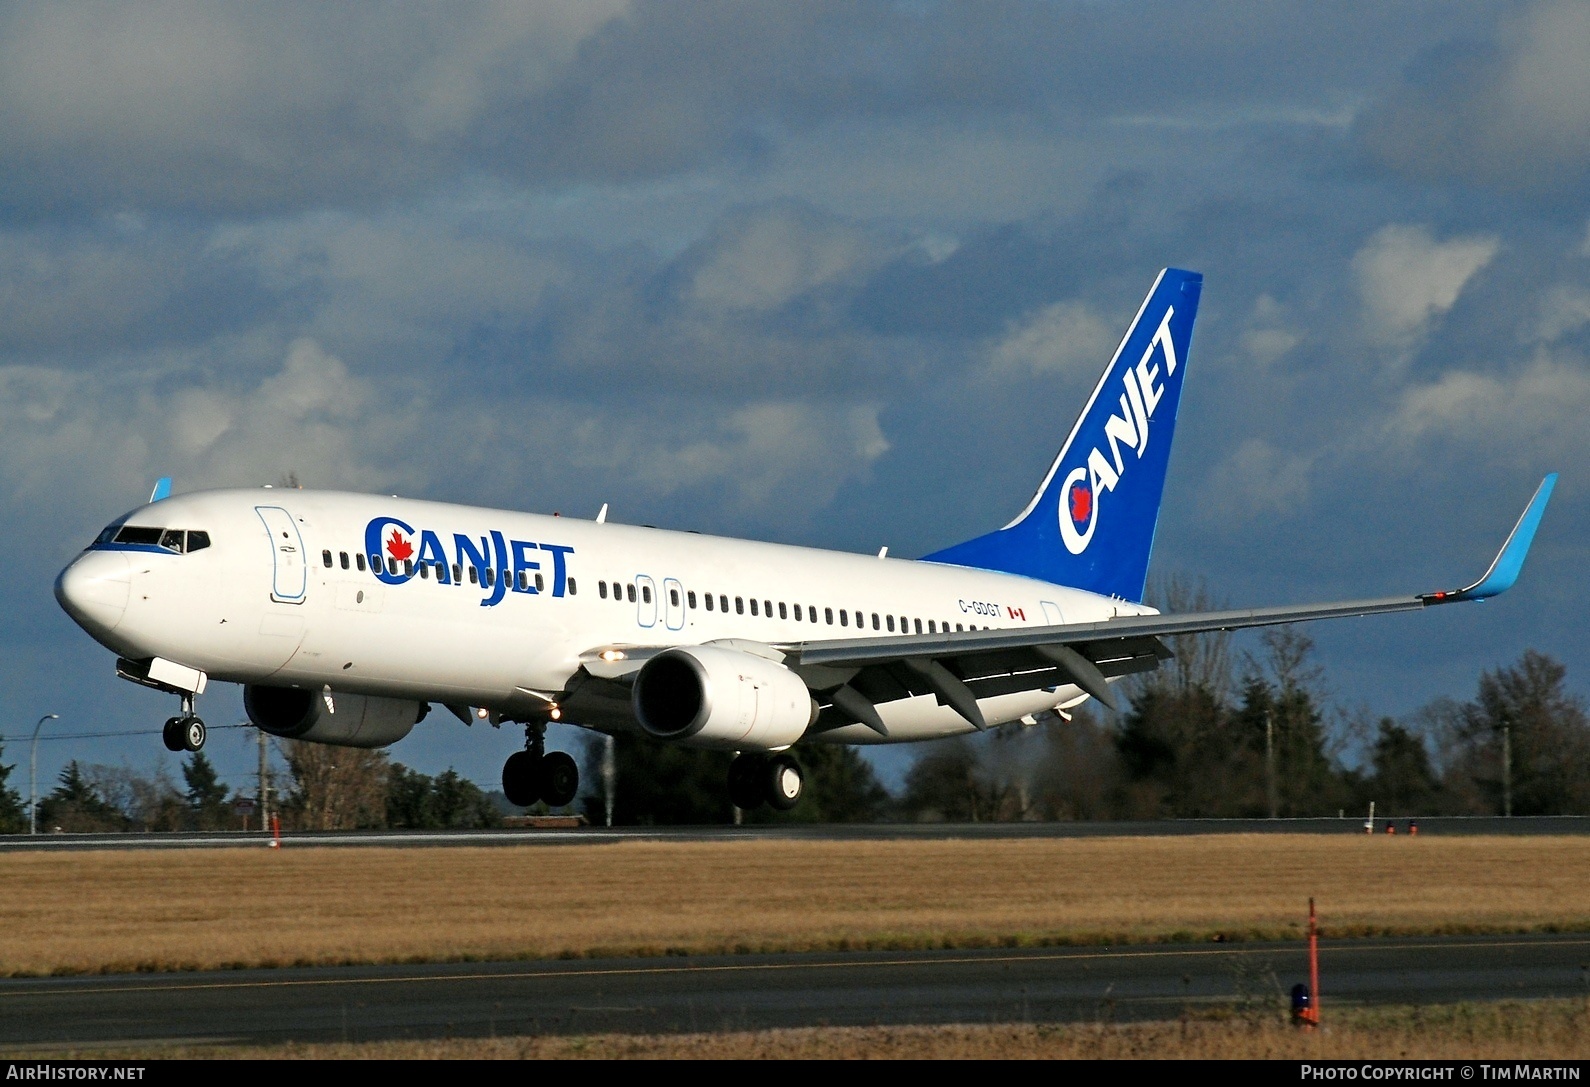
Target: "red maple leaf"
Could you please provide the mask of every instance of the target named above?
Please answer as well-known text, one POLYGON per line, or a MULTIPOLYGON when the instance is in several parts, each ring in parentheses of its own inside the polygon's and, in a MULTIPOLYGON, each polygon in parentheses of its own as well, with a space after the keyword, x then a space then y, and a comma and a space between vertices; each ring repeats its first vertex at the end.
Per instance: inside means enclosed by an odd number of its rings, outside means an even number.
POLYGON ((391 538, 387 544, 387 549, 392 558, 400 562, 406 560, 412 556, 414 552, 410 543, 402 538, 395 528, 391 538))
POLYGON ((1070 516, 1074 523, 1083 523, 1089 519, 1092 506, 1092 496, 1090 490, 1079 484, 1073 487, 1070 493, 1070 516))

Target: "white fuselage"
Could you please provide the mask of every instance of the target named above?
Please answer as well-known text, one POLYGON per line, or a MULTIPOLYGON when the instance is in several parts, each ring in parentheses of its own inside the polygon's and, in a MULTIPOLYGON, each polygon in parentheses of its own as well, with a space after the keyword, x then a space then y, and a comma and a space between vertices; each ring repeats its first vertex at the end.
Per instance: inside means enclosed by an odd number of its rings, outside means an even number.
MULTIPOLYGON (((290 489, 206 491, 169 498, 137 510, 119 524, 206 533, 209 545, 182 554, 159 546, 94 545, 62 573, 57 595, 94 638, 126 658, 168 660, 222 681, 344 691, 484 708, 512 717, 544 709, 602 649, 687 645, 733 639, 773 646, 861 637, 1088 622, 1151 609, 1031 579, 968 568, 399 498, 290 489)), ((971 725, 929 695, 878 706, 892 742, 964 733, 971 725)), ((1081 700, 1081 691, 1068 685, 980 700, 987 723, 996 724, 1081 700)), ((610 730, 633 726, 624 706, 591 707, 577 723, 610 730)), ((877 732, 859 724, 822 734, 825 742, 886 742, 877 732)))

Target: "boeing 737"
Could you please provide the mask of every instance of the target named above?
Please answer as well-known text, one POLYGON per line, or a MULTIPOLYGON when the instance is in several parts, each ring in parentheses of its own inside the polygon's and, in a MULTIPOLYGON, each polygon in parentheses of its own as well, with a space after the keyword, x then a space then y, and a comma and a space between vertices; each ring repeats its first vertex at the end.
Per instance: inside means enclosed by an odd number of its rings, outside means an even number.
POLYGON ((1514 584, 1557 478, 1547 475, 1484 577, 1461 589, 1344 602, 1168 615, 1144 604, 1145 584, 1202 282, 1197 273, 1162 271, 1030 502, 1003 528, 912 561, 608 523, 605 506, 594 521, 389 497, 295 489, 228 489, 173 495, 163 479, 148 504, 114 520, 57 578, 56 597, 73 619, 116 656, 119 676, 178 697, 181 709, 163 731, 168 749, 198 751, 206 737, 194 703, 212 680, 241 684, 251 723, 277 737, 374 749, 399 742, 438 705, 462 720, 523 725, 527 741, 503 766, 502 789, 513 804, 564 806, 577 796, 578 767, 567 753, 545 751, 546 724, 557 720, 608 733, 638 731, 664 742, 734 751, 727 789, 735 806, 792 808, 804 787, 795 744, 912 742, 981 730, 1095 700, 1114 707, 1111 683, 1169 659, 1163 636, 1404 611, 1494 596, 1514 584))

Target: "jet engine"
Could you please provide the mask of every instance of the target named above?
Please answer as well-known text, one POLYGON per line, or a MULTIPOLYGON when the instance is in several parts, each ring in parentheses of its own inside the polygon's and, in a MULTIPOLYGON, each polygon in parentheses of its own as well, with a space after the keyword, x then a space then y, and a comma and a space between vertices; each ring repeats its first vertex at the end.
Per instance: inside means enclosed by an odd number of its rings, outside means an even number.
POLYGON ((404 738, 429 709, 429 704, 415 701, 286 687, 248 686, 244 690, 244 705, 250 721, 262 730, 278 737, 343 746, 366 748, 384 747, 404 738))
POLYGON ((735 649, 704 645, 669 649, 650 659, 640 670, 633 685, 632 703, 635 716, 648 735, 696 747, 738 750, 779 750, 795 742, 816 719, 818 708, 800 677, 779 663, 735 649))

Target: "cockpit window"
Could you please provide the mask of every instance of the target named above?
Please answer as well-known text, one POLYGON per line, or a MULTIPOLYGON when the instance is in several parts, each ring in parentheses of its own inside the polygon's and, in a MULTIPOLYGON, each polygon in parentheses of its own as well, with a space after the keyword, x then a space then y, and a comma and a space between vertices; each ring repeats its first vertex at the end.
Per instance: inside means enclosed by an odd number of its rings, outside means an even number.
POLYGON ((159 528, 132 526, 124 526, 117 532, 114 542, 118 543, 151 546, 159 546, 164 530, 159 528))
POLYGON ((158 547, 176 553, 192 552, 209 547, 211 543, 208 532, 200 531, 124 525, 107 528, 97 540, 97 544, 118 544, 145 547, 158 547))

